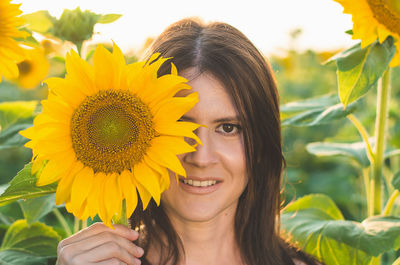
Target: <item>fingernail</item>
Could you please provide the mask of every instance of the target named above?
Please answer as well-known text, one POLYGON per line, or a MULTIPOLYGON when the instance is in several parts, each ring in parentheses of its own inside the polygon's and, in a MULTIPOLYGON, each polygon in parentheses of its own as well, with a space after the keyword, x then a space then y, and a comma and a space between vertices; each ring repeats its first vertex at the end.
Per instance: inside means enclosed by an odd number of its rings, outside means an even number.
POLYGON ((139 265, 141 264, 141 260, 140 259, 136 259, 136 264, 139 265))
POLYGON ((139 235, 137 231, 132 229, 131 228, 131 233, 136 236, 138 236, 139 235))
POLYGON ((137 248, 138 253, 141 257, 144 253, 144 250, 142 248, 138 247, 137 248))

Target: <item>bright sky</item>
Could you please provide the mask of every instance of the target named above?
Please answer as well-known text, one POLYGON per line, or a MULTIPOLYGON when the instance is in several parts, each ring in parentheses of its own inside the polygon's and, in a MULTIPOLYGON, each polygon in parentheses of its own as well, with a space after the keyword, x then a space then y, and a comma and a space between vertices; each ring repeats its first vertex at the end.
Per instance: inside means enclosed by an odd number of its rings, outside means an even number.
POLYGON ((349 47, 357 42, 344 32, 352 27, 351 16, 346 14, 342 14, 343 9, 338 3, 330 0, 195 0, 101 0, 14 0, 13 3, 22 3, 21 9, 25 14, 46 9, 54 16, 59 17, 64 9, 74 9, 79 5, 83 11, 87 9, 99 14, 117 13, 123 15, 120 19, 110 24, 98 24, 94 30, 99 33, 95 36, 94 41, 109 41, 113 40, 125 51, 137 49, 142 45, 147 37, 158 35, 170 24, 182 18, 190 16, 198 16, 207 21, 212 21, 216 20, 226 22, 241 30, 262 51, 266 54, 281 52, 289 48, 289 33, 296 28, 303 28, 303 33, 297 41, 296 46, 300 50, 311 48, 319 50, 335 49, 349 47))

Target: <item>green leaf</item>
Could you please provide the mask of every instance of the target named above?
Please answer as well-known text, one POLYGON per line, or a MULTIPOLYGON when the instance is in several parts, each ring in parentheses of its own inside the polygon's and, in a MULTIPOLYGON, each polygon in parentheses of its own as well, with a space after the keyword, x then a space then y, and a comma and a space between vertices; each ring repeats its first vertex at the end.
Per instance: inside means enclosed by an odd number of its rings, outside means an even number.
POLYGON ((337 212, 339 211, 330 198, 325 195, 312 194, 301 198, 286 208, 281 216, 282 220, 282 227, 293 241, 298 243, 303 249, 321 259, 328 265, 333 264, 350 264, 359 265, 368 264, 373 256, 378 256, 383 253, 400 247, 400 218, 388 216, 377 216, 369 218, 360 223, 352 221, 343 220, 337 212))
POLYGON ((31 122, 28 124, 15 124, 11 126, 7 129, 3 131, 0 132, 0 150, 5 149, 23 146, 28 140, 28 139, 19 134, 19 130, 20 131, 32 126, 31 122))
POLYGON ((31 171, 32 163, 29 163, 11 180, 10 185, 6 190, 0 197, 0 206, 15 201, 19 199, 26 199, 43 196, 48 194, 55 193, 57 185, 56 183, 51 184, 44 186, 39 186, 41 187, 36 186, 37 175, 41 173, 40 171, 33 175, 32 176, 31 171))
POLYGON ((23 213, 26 220, 29 225, 35 222, 52 211, 52 209, 56 207, 55 202, 55 194, 50 194, 48 195, 47 195, 22 201, 18 201, 18 204, 19 203, 23 213))
POLYGON ((395 173, 393 177, 392 182, 393 187, 397 189, 398 190, 400 190, 400 171, 396 173, 395 173))
MULTIPOLYGON (((345 143, 323 142, 316 142, 307 144, 306 148, 308 152, 317 156, 334 156, 341 155, 349 157, 354 159, 364 168, 369 166, 370 162, 368 158, 367 153, 365 142, 345 143)), ((389 146, 385 149, 384 158, 386 159, 393 156, 400 155, 400 149, 395 149, 389 146)), ((373 148, 375 143, 374 138, 371 138, 369 141, 371 145, 371 148, 373 148)))
POLYGON ((338 104, 339 102, 338 96, 335 94, 326 94, 328 95, 319 96, 314 98, 310 98, 303 100, 294 102, 290 102, 281 106, 280 109, 283 114, 284 112, 284 115, 288 115, 292 113, 307 111, 314 110, 318 110, 325 109, 330 106, 338 104))
POLYGON ((362 50, 360 44, 358 44, 332 58, 331 60, 335 60, 337 65, 337 70, 339 93, 340 101, 346 106, 350 103, 355 101, 367 93, 372 87, 376 86, 378 79, 382 76, 383 72, 387 69, 388 65, 395 53, 395 48, 392 37, 388 37, 382 44, 375 42, 362 50))
POLYGON ((99 23, 106 24, 111 23, 115 21, 121 17, 123 15, 119 14, 108 14, 104 15, 100 15, 99 20, 98 18, 97 23, 99 23))
POLYGON ((25 20, 27 24, 26 26, 29 30, 41 33, 45 33, 49 31, 49 30, 53 25, 51 18, 51 16, 48 11, 44 10, 43 10, 28 14, 22 16, 25 20))
POLYGON ((36 101, 15 101, 13 102, 4 102, 0 103, 0 131, 3 131, 12 125, 17 123, 24 122, 33 120, 38 102, 36 101))
POLYGON ((290 204, 285 208, 285 212, 294 212, 296 211, 310 209, 310 208, 317 209, 322 211, 326 214, 332 219, 339 220, 344 220, 344 218, 338 207, 336 205, 328 196, 321 194, 312 194, 314 195, 305 196, 298 200, 290 204))
POLYGON ((24 218, 23 215, 21 208, 18 203, 19 202, 14 202, 0 207, 0 223, 4 224, 9 226, 17 220, 19 219, 23 219, 24 218))
POLYGON ((315 142, 307 144, 306 148, 308 152, 317 156, 334 156, 341 155, 349 157, 354 159, 363 167, 368 167, 370 163, 366 152, 366 147, 364 142, 348 143, 341 143, 319 142, 315 142))
POLYGON ((47 258, 43 257, 39 257, 27 252, 19 250, 2 250, 4 251, 0 251, 0 264, 9 265, 22 265, 20 264, 27 265, 47 265, 47 258))
MULTIPOLYGON (((356 110, 358 103, 359 102, 355 102, 351 104, 346 108, 344 108, 343 104, 339 103, 334 105, 317 108, 313 108, 299 113, 283 120, 282 123, 283 126, 287 125, 294 126, 314 126, 323 124, 327 124, 345 117, 356 110)), ((286 108, 288 106, 283 106, 286 108)))
POLYGON ((5 235, 0 250, 18 250, 27 252, 35 255, 48 257, 52 257, 57 255, 57 246, 61 238, 51 227, 46 225, 42 223, 37 222, 30 225, 27 224, 26 220, 18 220, 10 226, 5 235))

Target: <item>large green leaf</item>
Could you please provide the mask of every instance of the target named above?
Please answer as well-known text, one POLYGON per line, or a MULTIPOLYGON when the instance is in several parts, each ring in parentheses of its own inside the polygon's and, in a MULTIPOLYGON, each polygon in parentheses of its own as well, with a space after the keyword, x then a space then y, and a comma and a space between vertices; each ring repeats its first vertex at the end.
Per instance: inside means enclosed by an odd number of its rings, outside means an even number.
POLYGON ((339 93, 340 100, 345 106, 361 97, 369 91, 372 87, 376 86, 378 80, 387 68, 389 63, 394 55, 396 47, 393 44, 393 37, 388 37, 382 44, 375 42, 362 50, 360 43, 334 57, 332 60, 335 60, 337 65, 337 70, 339 93))
POLYGON ((57 246, 61 238, 51 227, 46 225, 42 223, 37 222, 30 225, 27 224, 26 220, 18 220, 11 225, 7 231, 4 237, 0 250, 16 250, 23 251, 39 256, 48 257, 52 257, 57 255, 57 246))
MULTIPOLYGON (((319 156, 335 156, 340 155, 349 157, 354 159, 363 167, 367 167, 371 164, 368 158, 366 146, 364 142, 346 143, 322 142, 315 142, 307 144, 306 148, 309 153, 319 156)), ((395 156, 400 154, 400 150, 389 147, 385 150, 384 157, 385 159, 390 157, 395 156)), ((374 146, 374 137, 369 140, 373 149, 374 146)))
POLYGON ((5 265, 47 265, 47 258, 34 255, 28 252, 23 251, 19 250, 0 250, 0 264, 5 265))
POLYGON ((57 185, 56 183, 44 186, 39 186, 41 187, 36 186, 37 175, 41 173, 40 171, 33 175, 32 176, 31 171, 32 163, 29 163, 12 179, 9 186, 6 190, 0 197, 0 206, 20 199, 26 199, 43 196, 48 194, 55 193, 57 185))
POLYGON ((25 123, 28 121, 32 121, 35 115, 35 110, 37 106, 38 102, 36 101, 16 101, 14 102, 4 102, 0 103, 0 131, 4 131, 12 125, 17 123, 21 123, 21 122, 25 123))
POLYGON ((52 211, 52 209, 56 207, 55 202, 55 193, 39 197, 26 200, 22 200, 18 201, 19 203, 25 218, 28 224, 31 224, 35 222, 52 211))
POLYGON ((327 124, 345 117, 356 110, 358 102, 351 103, 347 108, 344 108, 343 103, 338 103, 333 105, 329 105, 326 103, 334 103, 326 98, 321 98, 324 100, 318 105, 313 105, 316 107, 308 107, 310 102, 308 101, 293 102, 283 106, 283 115, 285 116, 291 112, 295 109, 302 110, 301 112, 289 117, 290 118, 283 119, 282 124, 283 126, 287 125, 294 126, 314 126, 322 124, 327 124))
POLYGON ((334 264, 359 265, 369 264, 372 256, 376 256, 393 249, 398 249, 400 246, 400 218, 387 216, 383 217, 379 216, 369 218, 360 223, 357 222, 344 220, 338 212, 340 212, 331 199, 325 195, 317 194, 313 194, 304 197, 296 201, 286 208, 281 216, 282 220, 282 227, 292 240, 298 244, 306 251, 322 260, 328 265, 334 264))
POLYGON ((0 151, 1 149, 5 149, 23 146, 28 140, 28 139, 19 134, 19 130, 20 131, 32 126, 33 125, 29 123, 27 124, 24 123, 20 124, 16 124, 12 125, 8 128, 5 130, 0 132, 0 151))
POLYGON ((319 96, 314 98, 310 98, 299 101, 294 102, 290 102, 281 106, 280 108, 281 112, 282 113, 286 116, 292 114, 290 113, 295 113, 313 110, 327 109, 326 108, 337 104, 340 102, 338 96, 335 94, 326 94, 328 95, 319 96))
POLYGON ((320 142, 315 142, 307 144, 306 148, 309 153, 319 156, 334 156, 341 155, 349 157, 354 159, 363 167, 368 167, 370 164, 366 151, 366 146, 364 142, 348 143, 342 143, 320 142))

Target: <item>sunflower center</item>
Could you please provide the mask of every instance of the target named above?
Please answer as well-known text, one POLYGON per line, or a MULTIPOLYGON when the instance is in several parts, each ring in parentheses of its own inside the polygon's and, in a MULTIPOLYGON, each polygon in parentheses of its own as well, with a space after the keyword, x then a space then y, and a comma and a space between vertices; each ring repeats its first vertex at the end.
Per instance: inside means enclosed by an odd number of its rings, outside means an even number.
POLYGON ((17 64, 19 70, 19 74, 22 75, 26 75, 30 72, 32 68, 32 64, 29 61, 25 60, 17 64))
POLYGON ((367 0, 369 6, 374 16, 374 18, 378 20, 378 22, 385 26, 389 30, 400 35, 400 5, 397 0, 367 0))
POLYGON ((114 173, 120 173, 126 169, 130 169, 136 164, 142 160, 151 141, 156 135, 153 125, 153 118, 148 106, 135 96, 125 91, 101 91, 96 94, 87 98, 78 106, 73 115, 71 121, 71 135, 73 147, 78 160, 82 162, 85 166, 91 167, 95 172, 114 173))

